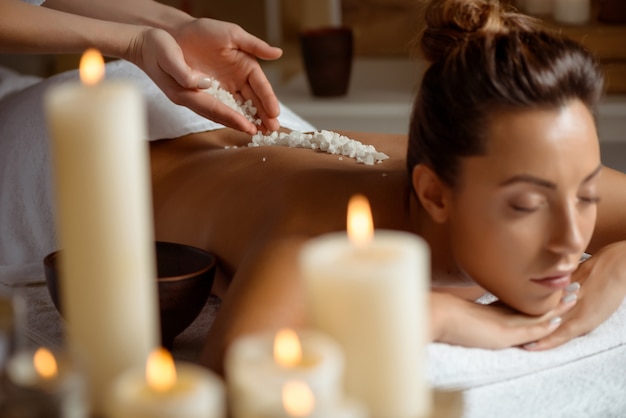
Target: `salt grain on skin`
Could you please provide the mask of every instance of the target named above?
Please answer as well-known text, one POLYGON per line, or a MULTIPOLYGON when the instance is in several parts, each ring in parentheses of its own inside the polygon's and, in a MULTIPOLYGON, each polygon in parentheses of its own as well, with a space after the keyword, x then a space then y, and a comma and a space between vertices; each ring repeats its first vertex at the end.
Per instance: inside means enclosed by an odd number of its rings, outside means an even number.
MULTIPOLYGON (((378 151, 372 146, 363 144, 359 141, 347 137, 338 133, 326 130, 322 130, 311 133, 296 131, 285 133, 272 132, 268 136, 259 132, 252 137, 252 142, 248 143, 248 147, 267 146, 285 146, 293 148, 307 148, 324 151, 330 154, 341 155, 356 159, 360 163, 367 165, 379 164, 390 156, 378 151)), ((257 125, 261 125, 261 120, 254 117, 258 111, 252 104, 251 99, 242 104, 231 93, 221 88, 217 80, 212 80, 211 86, 203 91, 210 94, 257 125)))

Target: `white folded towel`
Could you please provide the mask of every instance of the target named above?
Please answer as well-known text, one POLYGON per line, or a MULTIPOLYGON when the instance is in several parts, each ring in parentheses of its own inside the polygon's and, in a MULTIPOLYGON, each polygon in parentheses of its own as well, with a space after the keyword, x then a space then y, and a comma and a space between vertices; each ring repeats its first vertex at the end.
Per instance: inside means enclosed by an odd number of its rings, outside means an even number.
MULTIPOLYGON (((590 358, 612 350, 620 350, 626 354, 626 300, 611 317, 589 334, 572 340, 565 344, 550 350, 540 351, 528 351, 517 348, 493 350, 463 347, 440 343, 432 343, 427 347, 428 367, 428 377, 433 386, 440 389, 466 389, 475 388, 527 376, 532 376, 551 369, 565 369, 578 362, 584 362, 590 358)), ((623 393, 626 398, 626 355, 623 355, 620 364, 613 364, 623 375, 623 393)))

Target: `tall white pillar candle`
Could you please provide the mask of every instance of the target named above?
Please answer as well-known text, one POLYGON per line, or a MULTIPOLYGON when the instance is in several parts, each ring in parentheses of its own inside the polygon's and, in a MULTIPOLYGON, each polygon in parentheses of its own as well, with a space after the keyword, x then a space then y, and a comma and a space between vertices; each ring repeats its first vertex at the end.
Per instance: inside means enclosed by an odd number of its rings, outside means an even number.
MULTIPOLYGON (((94 413, 100 414, 111 383, 122 372, 131 367, 144 364, 149 353, 158 345, 159 337, 155 261, 147 144, 144 107, 140 93, 128 82, 102 82, 91 85, 68 83, 51 88, 45 97, 45 110, 52 142, 59 237, 62 250, 60 286, 64 315, 66 319, 69 348, 80 356, 85 365, 94 413)), ((81 78, 90 76, 89 68, 104 70, 101 56, 96 52, 96 65, 90 65, 86 53, 81 64, 81 78)))
POLYGON ((326 332, 339 341, 345 351, 346 361, 346 393, 365 403, 372 418, 411 418, 427 416, 431 409, 431 394, 425 379, 424 354, 429 324, 427 320, 427 291, 430 281, 429 247, 421 238, 409 233, 377 230, 372 240, 357 245, 344 233, 332 233, 314 239, 307 243, 301 254, 301 266, 309 297, 312 325, 326 332))
POLYGON ((591 7, 590 0, 554 0, 554 19, 559 22, 573 25, 586 23, 590 18, 590 13, 591 7))

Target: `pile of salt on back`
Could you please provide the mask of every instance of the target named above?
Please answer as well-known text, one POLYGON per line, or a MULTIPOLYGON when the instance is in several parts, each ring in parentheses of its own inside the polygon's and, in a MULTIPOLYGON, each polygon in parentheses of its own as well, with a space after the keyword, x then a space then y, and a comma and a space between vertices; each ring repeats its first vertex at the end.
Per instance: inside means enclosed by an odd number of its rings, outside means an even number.
POLYGON ((273 132, 268 135, 265 135, 259 132, 252 137, 252 141, 247 145, 250 147, 263 146, 285 146, 293 148, 308 148, 316 150, 320 150, 330 154, 341 155, 356 159, 360 163, 372 166, 375 162, 379 163, 389 158, 386 154, 377 151, 373 146, 364 144, 356 140, 347 137, 338 133, 326 130, 322 130, 311 133, 306 133, 298 131, 293 131, 288 133, 282 132, 273 132))

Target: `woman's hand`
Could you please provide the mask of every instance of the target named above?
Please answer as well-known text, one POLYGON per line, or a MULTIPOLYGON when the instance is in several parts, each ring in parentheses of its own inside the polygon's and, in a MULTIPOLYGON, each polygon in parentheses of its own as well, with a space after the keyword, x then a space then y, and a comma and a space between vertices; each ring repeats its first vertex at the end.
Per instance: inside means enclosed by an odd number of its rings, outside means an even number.
POLYGON ((233 94, 235 98, 243 102, 250 99, 257 110, 257 116, 262 122, 262 129, 275 130, 279 128, 277 117, 280 111, 278 101, 256 58, 275 59, 282 55, 282 51, 278 48, 273 47, 234 24, 205 18, 187 20, 170 33, 160 29, 146 28, 132 43, 126 58, 143 69, 173 102, 187 107, 201 115, 229 127, 252 134, 256 133, 258 127, 236 111, 225 105, 211 95, 200 90, 210 86, 209 77, 218 80, 221 86, 233 94))
POLYGON ((534 317, 522 314, 510 308, 500 304, 483 305, 445 293, 431 292, 432 338, 435 342, 441 342, 469 347, 477 347, 489 349, 497 349, 525 345, 549 336, 561 326, 561 317, 573 308, 576 304, 576 298, 569 298, 568 302, 562 303, 555 309, 539 317, 534 317))
POLYGON ((611 316, 622 303, 626 295, 626 241, 612 244, 601 249, 586 261, 582 263, 573 275, 573 280, 581 284, 579 300, 575 307, 562 316, 563 324, 553 333, 543 337, 527 349, 540 350, 552 348, 562 344, 572 339, 590 332, 611 316))

